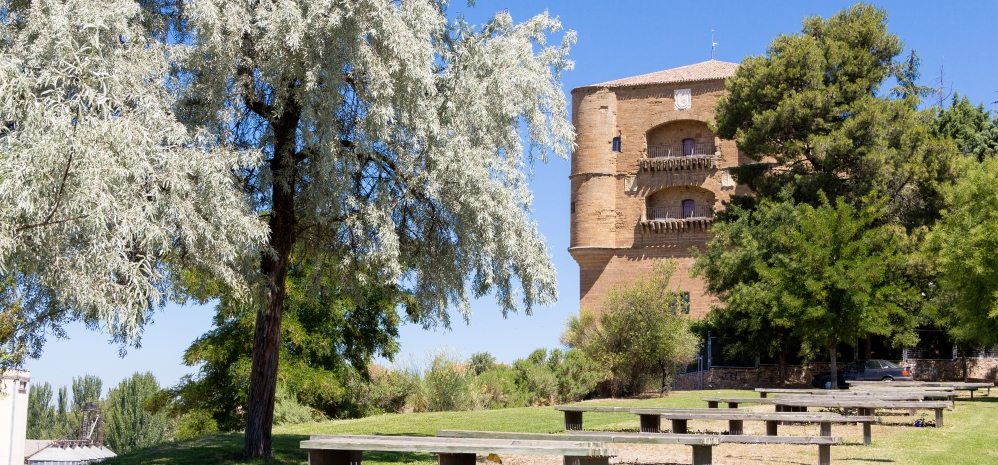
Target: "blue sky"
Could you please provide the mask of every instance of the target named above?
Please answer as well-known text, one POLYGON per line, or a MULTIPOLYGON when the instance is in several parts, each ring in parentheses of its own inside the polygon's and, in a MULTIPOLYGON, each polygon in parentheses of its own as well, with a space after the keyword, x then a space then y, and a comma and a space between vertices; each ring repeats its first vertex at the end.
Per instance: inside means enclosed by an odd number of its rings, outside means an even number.
MULTIPOLYGON (((497 10, 508 9, 516 20, 523 20, 546 9, 579 35, 572 53, 576 69, 563 76, 564 90, 597 82, 708 60, 712 28, 717 42, 716 59, 737 62, 748 56, 763 54, 768 43, 778 35, 798 32, 803 16, 830 16, 853 2, 751 1, 551 1, 479 0, 474 8, 466 8, 462 0, 453 0, 452 13, 463 13, 471 22, 480 23, 497 10)), ((470 323, 466 325, 457 317, 451 330, 427 331, 413 324, 401 329, 401 351, 395 363, 423 366, 440 349, 465 357, 473 352, 489 351, 502 361, 511 361, 541 347, 556 347, 567 317, 578 312, 578 268, 567 252, 569 229, 569 161, 554 158, 546 164, 534 166, 534 215, 551 251, 558 274, 559 300, 554 306, 536 309, 534 315, 512 314, 504 319, 491 298, 475 302, 470 323)), ((909 1, 873 2, 888 11, 890 31, 900 36, 906 48, 916 50, 922 59, 922 84, 937 86, 942 65, 947 94, 951 88, 994 111, 998 95, 998 28, 994 27, 998 3, 989 1, 960 3, 909 1)), ((27 363, 35 381, 67 386, 73 377, 89 373, 102 377, 107 389, 135 371, 152 371, 163 384, 173 384, 183 375, 194 370, 181 364, 181 355, 192 340, 210 328, 212 306, 167 306, 145 330, 141 349, 130 349, 125 357, 118 357, 118 347, 107 343, 106 336, 75 325, 68 328, 69 339, 49 341, 41 358, 27 363)))

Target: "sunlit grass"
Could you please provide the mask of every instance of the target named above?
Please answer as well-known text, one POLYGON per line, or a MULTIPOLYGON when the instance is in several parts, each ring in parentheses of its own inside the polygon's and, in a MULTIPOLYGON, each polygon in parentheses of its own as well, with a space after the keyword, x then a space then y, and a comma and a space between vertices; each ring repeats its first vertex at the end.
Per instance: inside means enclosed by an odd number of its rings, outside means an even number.
MULTIPOLYGON (((870 446, 857 445, 851 440, 848 445, 833 447, 833 463, 893 463, 901 465, 933 465, 998 463, 998 392, 992 397, 972 400, 961 399, 956 410, 946 412, 944 428, 919 428, 900 426, 874 426, 874 443, 870 446)), ((484 411, 399 414, 382 415, 350 420, 343 420, 274 427, 274 460, 268 463, 284 465, 306 464, 306 454, 299 447, 299 442, 311 434, 398 434, 431 436, 441 429, 467 429, 505 431, 544 432, 549 433, 562 431, 563 414, 549 407, 536 407, 484 411)), ((264 463, 239 460, 242 438, 239 432, 215 435, 197 440, 163 445, 130 453, 105 463, 112 465, 161 464, 168 465, 264 463)), ((704 407, 700 397, 714 395, 756 396, 751 391, 698 391, 676 393, 664 398, 614 400, 610 399, 590 402, 599 405, 625 404, 630 405, 676 407, 704 407)), ((585 414, 585 429, 635 429, 638 423, 635 414, 585 414)), ((365 464, 396 464, 431 465, 436 463, 434 456, 427 454, 365 454, 365 464)), ((724 463, 724 448, 733 446, 721 446, 715 457, 719 463, 724 463)), ((906 421, 904 416, 891 421, 906 421)), ((782 448, 771 448, 779 453, 782 448)))

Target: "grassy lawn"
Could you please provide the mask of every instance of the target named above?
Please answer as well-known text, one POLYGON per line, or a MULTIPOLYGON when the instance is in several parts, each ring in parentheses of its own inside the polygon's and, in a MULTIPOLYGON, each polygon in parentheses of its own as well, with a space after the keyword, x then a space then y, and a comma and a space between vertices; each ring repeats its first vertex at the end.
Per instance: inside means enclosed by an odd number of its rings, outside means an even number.
MULTIPOLYGON (((998 463, 998 391, 989 398, 958 401, 957 410, 945 412, 945 428, 918 428, 907 426, 917 417, 903 416, 885 417, 898 426, 874 426, 873 446, 862 446, 858 434, 847 427, 833 429, 834 435, 843 437, 848 445, 832 447, 833 463, 884 463, 933 465, 998 463)), ((366 418, 274 427, 274 464, 306 464, 306 456, 297 446, 308 434, 399 434, 432 436, 438 429, 469 429, 502 431, 559 432, 562 428, 563 415, 549 407, 538 407, 483 411, 380 415, 366 418)), ((106 463, 110 465, 166 464, 174 465, 254 463, 238 460, 242 438, 240 434, 219 434, 193 441, 167 444, 127 454, 106 463)), ((816 463, 816 449, 796 446, 758 446, 720 445, 715 452, 715 463, 768 463, 771 454, 778 454, 781 463, 816 463)), ((679 407, 704 407, 701 396, 722 394, 727 395, 756 396, 749 391, 698 391, 677 393, 665 398, 591 401, 592 405, 612 405, 616 404, 679 407)), ((585 415, 585 429, 590 430, 636 430, 638 417, 628 414, 601 414, 585 415)), ((434 457, 428 454, 365 454, 365 464, 403 463, 423 465, 436 464, 434 457)), ((722 421, 692 425, 693 429, 708 428, 715 432, 726 428, 722 421)), ((689 464, 688 448, 684 446, 668 446, 673 454, 685 458, 680 460, 689 464)), ((765 434, 762 422, 746 422, 747 434, 765 434)), ((781 434, 816 434, 817 426, 800 432, 781 427, 781 434)), ((930 411, 924 418, 933 419, 930 411)))

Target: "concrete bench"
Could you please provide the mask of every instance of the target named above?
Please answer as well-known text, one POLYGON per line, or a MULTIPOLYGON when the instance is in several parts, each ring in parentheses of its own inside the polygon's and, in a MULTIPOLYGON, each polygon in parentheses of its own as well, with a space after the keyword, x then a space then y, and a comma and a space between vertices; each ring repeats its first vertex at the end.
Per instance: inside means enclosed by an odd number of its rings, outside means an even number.
POLYGON ((891 401, 879 399, 869 399, 857 396, 853 398, 824 398, 814 397, 808 398, 792 397, 776 398, 777 406, 806 408, 811 407, 857 409, 859 415, 873 415, 877 409, 934 410, 936 427, 943 427, 943 409, 953 409, 953 402, 943 401, 891 401))
POLYGON ((819 465, 830 465, 830 447, 841 443, 841 438, 826 436, 811 437, 789 436, 784 437, 741 435, 704 435, 597 432, 573 432, 565 434, 524 433, 512 432, 491 432, 452 430, 441 430, 437 436, 457 438, 496 437, 505 439, 544 440, 557 439, 567 441, 596 441, 608 443, 656 444, 660 445, 677 444, 690 445, 693 449, 693 465, 712 465, 713 446, 725 443, 754 444, 817 445, 819 450, 819 465))
POLYGON ((641 431, 645 431, 646 425, 650 432, 657 432, 660 421, 658 415, 664 413, 703 410, 692 408, 650 408, 619 406, 597 406, 569 405, 567 406, 554 406, 556 410, 564 412, 564 429, 568 431, 579 431, 583 430, 583 413, 587 412, 600 413, 635 413, 635 410, 640 410, 646 412, 642 414, 638 414, 641 427, 641 431))
POLYGON ((972 399, 977 389, 986 389, 989 396, 990 390, 995 384, 991 382, 949 382, 941 381, 937 382, 927 381, 895 381, 891 382, 875 381, 859 381, 847 380, 846 382, 852 389, 856 388, 865 389, 888 387, 912 387, 935 388, 944 388, 954 390, 962 390, 969 391, 972 399))
POLYGON ((734 435, 743 435, 743 421, 762 421, 766 423, 766 436, 776 436, 778 432, 778 424, 783 423, 819 423, 820 436, 831 436, 831 427, 833 423, 843 424, 850 423, 862 423, 864 444, 870 445, 872 441, 871 425, 880 421, 877 417, 869 415, 863 416, 846 416, 829 413, 767 413, 763 412, 747 413, 731 413, 725 410, 713 409, 717 413, 683 412, 661 414, 661 418, 671 421, 672 432, 678 434, 684 434, 688 432, 688 421, 693 420, 720 421, 728 420, 728 433, 734 435))
POLYGON ((314 436, 300 443, 300 447, 308 451, 308 465, 361 465, 363 451, 392 452, 411 452, 432 453, 438 455, 438 465, 475 465, 477 454, 518 455, 562 455, 566 465, 608 465, 610 457, 616 456, 616 451, 607 447, 601 442, 580 442, 547 440, 484 438, 450 438, 403 436, 314 436))
POLYGON ((797 399, 805 400, 810 399, 834 401, 832 400, 840 400, 864 399, 886 401, 919 401, 923 397, 913 394, 899 394, 897 395, 865 396, 798 396, 782 395, 774 398, 730 397, 705 397, 700 398, 708 403, 708 408, 718 408, 719 403, 726 403, 729 408, 737 408, 741 404, 754 404, 777 405, 777 412, 788 411, 808 411, 806 406, 793 409, 780 408, 792 405, 781 401, 784 399, 788 399, 792 400, 797 399))
POLYGON ((759 393, 760 398, 767 398, 769 394, 780 395, 802 395, 825 396, 875 396, 886 397, 902 395, 912 395, 918 397, 923 400, 934 399, 950 400, 958 394, 947 388, 939 388, 939 390, 932 390, 913 387, 911 388, 904 388, 856 390, 836 390, 814 389, 768 388, 756 388, 755 391, 759 393))

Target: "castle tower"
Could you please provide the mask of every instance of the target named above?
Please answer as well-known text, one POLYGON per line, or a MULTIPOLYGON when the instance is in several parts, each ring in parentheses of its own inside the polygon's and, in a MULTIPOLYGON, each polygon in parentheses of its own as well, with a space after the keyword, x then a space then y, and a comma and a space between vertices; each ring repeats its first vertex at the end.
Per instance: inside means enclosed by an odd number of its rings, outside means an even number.
POLYGON ((651 273, 657 263, 670 258, 678 264, 669 284, 684 296, 677 311, 701 318, 715 302, 705 291, 703 282, 689 274, 693 262, 691 249, 705 246, 714 215, 733 194, 747 193, 747 189, 734 183, 728 169, 744 162, 734 142, 717 138, 710 129, 717 99, 724 94, 724 79, 734 74, 737 64, 712 60, 690 65, 573 89, 573 120, 577 133, 577 148, 572 157, 571 190, 571 229, 570 252, 580 267, 580 310, 599 311, 608 289, 651 273))

